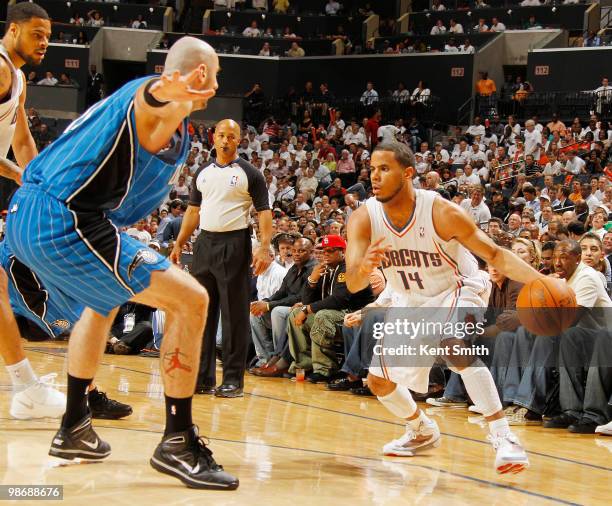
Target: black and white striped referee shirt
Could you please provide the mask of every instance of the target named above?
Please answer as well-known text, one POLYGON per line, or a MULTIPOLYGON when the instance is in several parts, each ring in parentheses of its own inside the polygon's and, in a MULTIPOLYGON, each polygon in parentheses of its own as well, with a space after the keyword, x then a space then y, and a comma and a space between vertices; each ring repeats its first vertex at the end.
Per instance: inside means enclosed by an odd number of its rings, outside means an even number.
POLYGON ((189 204, 200 207, 200 228, 205 231, 218 232, 226 232, 245 229, 249 226, 249 211, 252 204, 258 212, 270 209, 268 192, 263 175, 250 163, 239 157, 227 165, 219 164, 216 159, 212 159, 200 167, 195 174, 192 183, 189 204))

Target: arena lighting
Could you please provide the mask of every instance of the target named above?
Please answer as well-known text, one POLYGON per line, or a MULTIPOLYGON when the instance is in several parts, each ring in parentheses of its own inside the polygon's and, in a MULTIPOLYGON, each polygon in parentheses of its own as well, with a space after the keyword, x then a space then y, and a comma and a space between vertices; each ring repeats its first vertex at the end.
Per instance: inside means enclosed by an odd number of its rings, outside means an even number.
POLYGON ((512 10, 510 8, 507 12, 508 15, 511 15, 512 14, 512 10))
POLYGON ((472 13, 473 12, 469 11, 468 10, 467 15, 471 17, 472 13))
POLYGON ((297 22, 301 22, 301 17, 298 16, 297 18, 297 22))
POLYGON ((69 1, 67 2, 66 3, 67 7, 71 7, 71 2, 69 1))
POLYGON ((554 13, 557 11, 556 6, 553 6, 551 10, 552 10, 553 14, 554 13))
POLYGON ((118 10, 118 6, 116 5, 114 5, 113 8, 116 12, 118 10))
POLYGON ((153 13, 154 10, 153 7, 150 7, 149 10, 150 13, 153 13))
POLYGON ((430 17, 430 13, 426 13, 426 17, 429 18, 430 17))
POLYGON ((266 16, 263 12, 261 15, 262 20, 265 20, 266 18, 266 16))
POLYGON ((228 11, 227 13, 227 17, 230 18, 231 18, 231 12, 228 11))

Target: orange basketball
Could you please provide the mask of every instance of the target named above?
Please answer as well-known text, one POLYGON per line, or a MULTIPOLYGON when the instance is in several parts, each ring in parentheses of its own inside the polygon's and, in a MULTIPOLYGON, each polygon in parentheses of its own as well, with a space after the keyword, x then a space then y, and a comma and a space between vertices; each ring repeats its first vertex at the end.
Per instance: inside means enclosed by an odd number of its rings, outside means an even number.
POLYGON ((573 291, 564 280, 547 277, 526 284, 520 291, 516 305, 520 321, 527 330, 534 334, 542 336, 551 336, 558 335, 572 325, 575 319, 577 307, 575 295, 573 291))

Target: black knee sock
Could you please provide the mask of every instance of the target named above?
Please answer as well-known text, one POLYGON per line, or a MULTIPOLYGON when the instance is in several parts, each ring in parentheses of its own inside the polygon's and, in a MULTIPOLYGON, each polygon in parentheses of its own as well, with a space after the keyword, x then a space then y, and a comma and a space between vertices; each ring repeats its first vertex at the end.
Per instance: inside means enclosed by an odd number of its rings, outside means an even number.
POLYGON ((62 421, 62 427, 69 428, 73 426, 88 414, 88 406, 87 402, 88 396, 88 389, 92 379, 82 379, 74 377, 68 374, 67 391, 67 398, 66 411, 62 421))
POLYGON ((166 427, 164 435, 166 435, 187 430, 193 425, 192 418, 192 397, 184 398, 173 398, 165 395, 166 413, 166 427))

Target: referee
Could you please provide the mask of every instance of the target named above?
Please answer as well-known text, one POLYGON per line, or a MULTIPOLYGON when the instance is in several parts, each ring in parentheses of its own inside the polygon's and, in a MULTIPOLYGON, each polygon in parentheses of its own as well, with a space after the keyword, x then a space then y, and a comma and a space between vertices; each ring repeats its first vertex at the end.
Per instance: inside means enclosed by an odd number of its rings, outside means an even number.
POLYGON ((249 163, 236 154, 241 138, 240 126, 232 120, 226 119, 217 124, 214 136, 216 156, 200 167, 193 178, 189 205, 183 219, 179 235, 170 256, 174 263, 179 264, 182 248, 199 225, 202 231, 195 244, 191 273, 206 289, 210 299, 196 392, 214 394, 219 397, 239 397, 243 395, 243 382, 250 337, 250 269, 252 265, 255 276, 263 273, 272 261, 269 254, 272 230, 272 216, 269 205, 268 192, 263 175, 249 163), (222 328, 223 383, 216 389, 215 340, 219 316, 221 310, 222 328), (249 223, 251 204, 258 213, 261 242, 252 259, 249 223))

